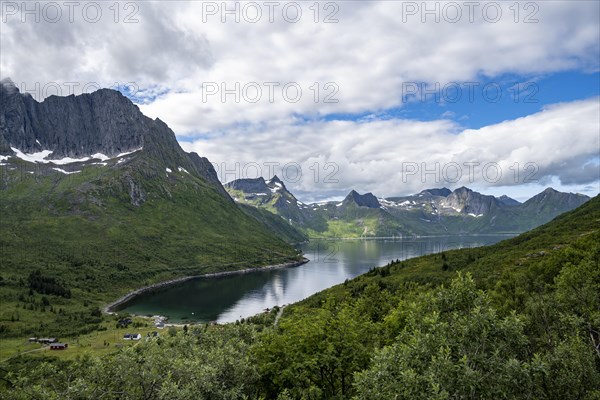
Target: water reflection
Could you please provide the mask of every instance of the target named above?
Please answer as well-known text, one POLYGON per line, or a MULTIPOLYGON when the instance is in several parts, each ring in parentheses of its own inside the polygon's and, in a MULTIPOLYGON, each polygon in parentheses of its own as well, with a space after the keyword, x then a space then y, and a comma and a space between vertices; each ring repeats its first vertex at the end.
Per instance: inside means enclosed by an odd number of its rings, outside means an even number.
POLYGON ((168 316, 171 322, 213 321, 230 322, 259 313, 267 308, 299 301, 315 293, 366 272, 374 266, 381 266, 392 260, 398 259, 402 260, 426 254, 459 248, 472 247, 495 243, 508 237, 507 236, 463 236, 423 238, 408 240, 390 240, 386 239, 366 240, 313 241, 299 247, 311 262, 299 267, 279 270, 259 271, 247 274, 217 278, 193 280, 155 292, 143 294, 128 304, 124 311, 141 315, 156 314, 168 316))

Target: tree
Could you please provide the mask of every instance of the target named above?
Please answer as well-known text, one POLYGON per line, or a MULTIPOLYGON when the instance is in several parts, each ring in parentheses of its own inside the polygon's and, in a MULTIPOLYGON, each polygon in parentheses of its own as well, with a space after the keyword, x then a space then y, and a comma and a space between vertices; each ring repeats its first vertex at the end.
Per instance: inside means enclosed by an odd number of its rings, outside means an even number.
POLYGON ((404 314, 405 326, 394 344, 377 352, 369 369, 356 374, 355 386, 359 399, 387 399, 514 398, 531 395, 531 375, 529 371, 541 368, 541 362, 527 363, 521 359, 526 342, 522 320, 514 314, 501 319, 491 306, 487 295, 475 288, 475 283, 470 275, 459 275, 448 287, 425 293, 412 303, 405 303, 406 308, 400 312, 404 314))
POLYGON ((306 315, 295 315, 293 319, 285 319, 280 322, 278 330, 265 333, 255 350, 259 365, 263 390, 269 398, 276 398, 278 393, 284 392, 293 398, 327 399, 338 398, 349 398, 353 392, 352 387, 353 374, 367 366, 372 346, 373 330, 372 324, 359 316, 354 305, 338 306, 330 299, 323 308, 306 315))

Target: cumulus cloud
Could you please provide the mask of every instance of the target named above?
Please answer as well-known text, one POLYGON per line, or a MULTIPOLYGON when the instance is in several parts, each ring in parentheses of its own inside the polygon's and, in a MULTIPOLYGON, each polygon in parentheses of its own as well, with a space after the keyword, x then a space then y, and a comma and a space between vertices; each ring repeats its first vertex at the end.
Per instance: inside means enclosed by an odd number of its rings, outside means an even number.
POLYGON ((135 9, 120 9, 119 22, 115 24, 112 3, 102 3, 103 13, 100 22, 90 24, 80 16, 85 2, 76 10, 73 24, 65 15, 57 22, 22 23, 20 14, 7 13, 4 3, 13 3, 21 7, 22 2, 3 2, 2 56, 0 62, 2 74, 31 87, 36 82, 98 82, 103 85, 134 82, 141 88, 159 87, 163 96, 142 108, 146 114, 163 119, 181 135, 204 133, 237 125, 275 119, 285 119, 300 115, 318 118, 329 113, 371 113, 401 105, 403 85, 407 82, 447 83, 492 78, 506 73, 539 74, 575 69, 597 71, 600 28, 597 21, 600 5, 596 2, 583 1, 521 2, 517 16, 512 2, 478 2, 472 13, 460 2, 433 2, 428 7, 438 6, 438 15, 424 15, 422 2, 380 1, 364 2, 319 2, 319 16, 315 15, 313 2, 280 2, 271 15, 264 2, 258 2, 262 15, 255 24, 247 21, 254 14, 245 8, 248 2, 133 2, 135 9), (238 84, 256 83, 264 87, 260 101, 251 102, 246 95, 238 103, 232 94, 222 101, 220 84, 231 90, 238 84), (286 101, 282 93, 283 85, 298 83, 303 92, 297 102, 286 101), (293 24, 283 11, 288 4, 301 4, 302 17, 293 24), (452 3, 461 5, 461 16, 456 23, 450 22, 453 13, 443 11, 452 3), (501 17, 496 21, 483 15, 495 15, 488 5, 501 5, 501 17), (219 84, 219 94, 203 97, 209 83, 219 84), (270 101, 265 83, 277 83, 274 101, 270 101), (124 18, 133 11, 137 23, 124 23, 124 18), (240 10, 238 16, 224 13, 224 8, 240 10), (217 7, 215 14, 208 12, 207 3, 217 7), (415 14, 408 12, 410 5, 420 8, 415 14), (324 23, 328 16, 337 23, 324 23), (338 102, 325 102, 328 95, 338 102), (535 4, 537 8, 531 9, 525 4, 535 4))
POLYGON ((299 114, 317 117, 331 113, 354 113, 375 112, 402 105, 402 94, 407 83, 420 82, 443 85, 454 82, 479 81, 484 76, 490 79, 508 73, 531 75, 574 69, 597 70, 599 49, 598 3, 589 2, 541 2, 535 14, 538 23, 523 23, 526 13, 521 9, 520 22, 516 23, 509 7, 513 3, 502 3, 503 17, 496 23, 488 22, 478 13, 471 23, 466 15, 457 23, 427 21, 423 23, 419 14, 409 17, 403 23, 402 10, 407 2, 379 1, 356 6, 358 2, 339 2, 338 24, 314 24, 309 10, 305 8, 306 17, 296 24, 280 23, 221 23, 210 17, 205 25, 196 23, 203 3, 194 3, 190 11, 179 21, 185 30, 206 35, 215 58, 214 66, 186 83, 187 89, 182 93, 172 93, 145 107, 144 111, 152 115, 174 115, 167 120, 182 135, 228 128, 232 125, 288 117, 299 114), (218 94, 204 98, 202 84, 208 82, 221 84, 232 90, 236 84, 276 82, 282 86, 290 82, 298 82, 304 93, 298 102, 285 101, 279 87, 275 92, 275 101, 271 103, 265 93, 257 104, 243 98, 238 102, 230 95, 222 98, 223 89, 218 94), (333 93, 322 88, 328 82, 333 82, 339 90, 334 95, 336 103, 325 102, 324 95, 333 93), (309 89, 315 82, 321 85, 318 101, 314 102, 314 90, 309 89))
POLYGON ((39 100, 51 94, 77 94, 83 91, 92 91, 99 87, 112 87, 129 83, 141 89, 155 86, 168 87, 182 77, 209 68, 214 62, 206 36, 200 33, 191 35, 179 27, 173 18, 181 4, 169 1, 169 7, 165 7, 166 2, 71 2, 74 6, 68 7, 69 2, 2 2, 2 28, 0 35, 2 50, 0 65, 3 77, 10 76, 23 92, 27 91, 39 100))
POLYGON ((462 129, 446 119, 427 122, 397 119, 366 121, 317 121, 305 124, 284 124, 277 122, 232 129, 221 135, 206 139, 181 143, 185 149, 207 155, 214 163, 223 181, 260 175, 267 177, 273 173, 279 174, 293 190, 299 193, 316 193, 323 198, 340 196, 352 189, 371 191, 381 196, 388 196, 413 193, 429 187, 445 186, 456 187, 464 185, 481 189, 529 184, 538 187, 558 181, 562 185, 582 185, 596 184, 600 178, 598 169, 600 98, 552 105, 535 114, 478 129, 462 129))

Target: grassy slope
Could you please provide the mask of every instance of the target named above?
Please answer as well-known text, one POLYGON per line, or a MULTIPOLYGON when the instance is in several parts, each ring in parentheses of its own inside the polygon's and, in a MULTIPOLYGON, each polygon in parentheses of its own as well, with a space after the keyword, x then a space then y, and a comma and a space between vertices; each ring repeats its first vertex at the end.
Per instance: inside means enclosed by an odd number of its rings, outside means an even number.
POLYGON ((306 235, 297 229, 279 215, 268 211, 264 209, 244 204, 239 204, 243 211, 257 220, 267 227, 272 232, 285 241, 289 243, 297 243, 305 241, 309 238, 306 235))
POLYGON ((263 196, 248 196, 243 191, 230 188, 226 188, 227 192, 241 204, 268 211, 273 214, 283 217, 284 220, 289 220, 294 221, 293 225, 293 229, 298 232, 293 235, 298 236, 305 236, 319 237, 319 232, 327 233, 328 227, 327 222, 321 215, 305 208, 300 208, 294 196, 290 193, 286 191, 279 191, 263 196), (317 231, 317 235, 312 233, 317 231))
POLYGON ((133 289, 156 282, 182 276, 241 269, 279 263, 299 258, 296 251, 261 225, 199 177, 180 172, 168 174, 150 171, 143 160, 124 167, 86 167, 82 173, 69 175, 57 173, 49 175, 33 174, 1 167, 3 188, 0 192, 1 227, 0 232, 1 259, 0 288, 0 335, 58 335, 93 329, 100 319, 91 315, 93 310, 133 289), (55 278, 73 293, 71 298, 30 293, 27 281, 29 272, 40 269, 44 276, 55 278), (140 206, 133 205, 130 196, 130 180, 142 189, 146 198, 140 206), (50 304, 43 304, 43 296, 50 304))
POLYGON ((292 398, 354 398, 377 399, 386 398, 517 398, 503 389, 487 390, 483 382, 494 387, 513 386, 522 379, 523 398, 596 399, 600 380, 600 361, 593 349, 600 340, 598 336, 600 317, 598 313, 600 278, 600 195, 582 206, 532 231, 488 247, 454 250, 403 261, 395 261, 287 307, 277 326, 264 336, 256 351, 263 384, 268 398, 274 398, 286 388, 292 398), (506 371, 489 369, 502 364, 492 360, 497 356, 506 357, 511 370, 517 364, 521 369, 512 377, 506 378, 506 371), (516 334, 506 334, 506 321, 512 321, 516 334), (511 345, 504 345, 494 339, 506 335, 510 338, 511 345), (456 289, 462 282, 469 282, 469 290, 456 289), (455 279, 458 273, 468 272, 472 277, 455 279), (372 395, 360 395, 369 389, 372 395))

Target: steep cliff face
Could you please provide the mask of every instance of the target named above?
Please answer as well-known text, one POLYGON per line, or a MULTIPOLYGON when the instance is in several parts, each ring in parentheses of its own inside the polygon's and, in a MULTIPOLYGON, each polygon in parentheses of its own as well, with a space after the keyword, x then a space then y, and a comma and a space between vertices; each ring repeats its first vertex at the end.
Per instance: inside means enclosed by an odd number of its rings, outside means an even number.
MULTIPOLYGON (((231 200, 220 183, 212 164, 206 159, 194 153, 186 153, 180 147, 172 130, 160 119, 154 120, 143 115, 137 106, 118 91, 102 89, 92 93, 65 97, 52 96, 39 103, 29 95, 20 93, 10 80, 4 79, 0 85, 0 155, 35 160, 39 163, 67 165, 79 162, 116 159, 125 154, 135 153, 134 162, 146 178, 161 175, 168 169, 172 171, 184 171, 200 177, 210 184, 226 199, 231 200)), ((132 187, 137 186, 130 178, 127 183, 132 187)), ((60 168, 72 172, 70 167, 60 168)))
MULTIPOLYGON (((154 121, 144 116, 134 104, 117 91, 102 89, 91 94, 63 97, 51 96, 39 103, 27 94, 22 94, 6 80, 0 85, 0 121, 3 142, 25 153, 37 153, 47 149, 52 152, 47 159, 60 159, 65 157, 80 158, 98 153, 111 157, 142 147, 150 131, 156 127, 154 121)), ((2 149, 3 154, 11 154, 6 146, 2 149)))
POLYGON ((501 206, 501 203, 493 196, 487 196, 473 191, 465 187, 462 187, 457 189, 446 197, 445 199, 441 201, 441 205, 444 207, 452 208, 458 212, 465 214, 483 215, 501 206))

